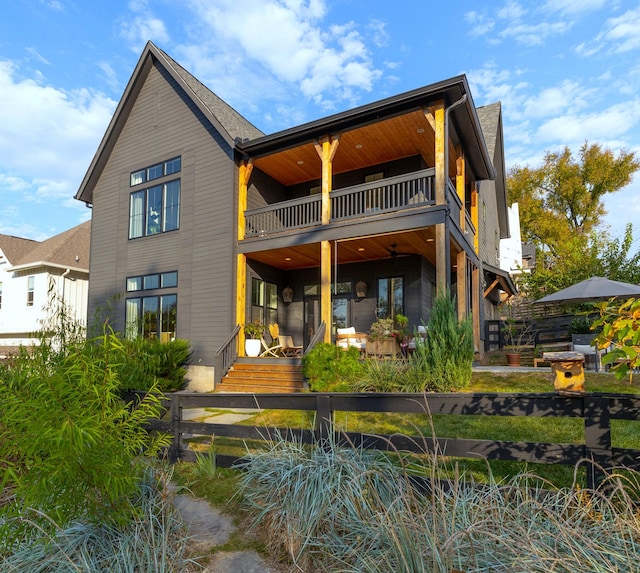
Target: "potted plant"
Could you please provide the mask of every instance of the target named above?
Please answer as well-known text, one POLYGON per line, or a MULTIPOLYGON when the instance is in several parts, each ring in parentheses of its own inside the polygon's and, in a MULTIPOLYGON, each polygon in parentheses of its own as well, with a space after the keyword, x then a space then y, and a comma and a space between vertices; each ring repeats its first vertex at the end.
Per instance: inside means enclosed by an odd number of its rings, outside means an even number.
POLYGON ((503 332, 504 332, 505 352, 508 366, 520 366, 521 360, 521 355, 524 348, 532 345, 535 337, 534 323, 526 320, 518 321, 510 318, 505 321, 503 332))
POLYGON ((256 357, 260 354, 261 344, 261 338, 265 331, 265 327, 260 320, 256 320, 245 323, 244 327, 245 339, 245 352, 248 357, 256 357))
POLYGON ((379 356, 395 356, 397 352, 397 344, 394 329, 394 320, 390 317, 386 318, 379 318, 370 326, 370 333, 367 342, 367 353, 379 356))

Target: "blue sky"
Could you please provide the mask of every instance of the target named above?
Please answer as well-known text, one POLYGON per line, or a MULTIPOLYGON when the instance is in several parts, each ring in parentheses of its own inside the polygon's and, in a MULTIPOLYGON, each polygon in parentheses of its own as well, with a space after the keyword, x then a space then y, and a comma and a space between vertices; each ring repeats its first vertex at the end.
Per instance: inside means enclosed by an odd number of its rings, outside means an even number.
MULTIPOLYGON (((0 233, 42 240, 86 220, 91 212, 73 198, 147 40, 155 42, 266 134, 463 73, 468 76, 476 106, 502 101, 507 165, 540 165, 545 152, 568 146, 576 152, 585 141, 640 152, 640 2, 605 0, 463 0, 459 2, 359 0, 24 0, 4 3, 0 23, 0 233)), ((626 223, 634 222, 637 249, 640 239, 640 173, 632 184, 606 201, 611 236, 621 237, 626 223)))

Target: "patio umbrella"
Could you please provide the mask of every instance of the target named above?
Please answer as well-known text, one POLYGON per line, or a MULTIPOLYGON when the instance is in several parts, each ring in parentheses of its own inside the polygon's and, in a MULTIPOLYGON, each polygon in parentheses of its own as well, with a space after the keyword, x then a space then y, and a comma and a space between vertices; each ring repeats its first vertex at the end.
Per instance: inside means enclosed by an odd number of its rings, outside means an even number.
POLYGON ((616 281, 601 277, 592 277, 576 284, 534 301, 534 304, 547 303, 580 303, 593 301, 604 300, 614 297, 623 298, 640 297, 640 286, 628 283, 616 281))

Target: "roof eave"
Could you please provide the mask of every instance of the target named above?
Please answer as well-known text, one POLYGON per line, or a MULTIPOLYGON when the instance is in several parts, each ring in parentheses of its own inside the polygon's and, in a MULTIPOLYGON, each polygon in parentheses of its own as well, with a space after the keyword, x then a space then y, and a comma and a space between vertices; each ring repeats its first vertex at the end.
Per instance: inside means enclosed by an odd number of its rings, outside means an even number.
POLYGON ((12 272, 40 268, 45 267, 62 269, 66 270, 80 273, 85 274, 89 274, 89 268, 84 268, 78 267, 45 261, 36 261, 32 262, 24 263, 6 268, 12 272))

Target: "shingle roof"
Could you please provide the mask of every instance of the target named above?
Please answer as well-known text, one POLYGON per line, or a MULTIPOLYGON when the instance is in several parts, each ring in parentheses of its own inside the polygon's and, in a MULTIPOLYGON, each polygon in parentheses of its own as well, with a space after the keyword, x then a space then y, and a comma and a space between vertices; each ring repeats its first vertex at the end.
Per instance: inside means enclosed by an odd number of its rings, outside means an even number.
POLYGON ((254 139, 262 136, 265 134, 247 120, 239 113, 209 89, 165 52, 156 46, 152 44, 157 52, 165 58, 167 62, 182 79, 193 92, 193 93, 207 108, 211 114, 215 116, 221 125, 228 133, 233 141, 237 138, 244 139, 254 139))
POLYGON ((89 270, 90 227, 92 222, 88 221, 39 243, 34 241, 33 247, 16 260, 11 262, 12 266, 27 266, 32 263, 47 263, 61 266, 72 267, 78 269, 89 270))
POLYGON ((37 241, 8 235, 0 234, 0 249, 9 263, 14 265, 14 263, 36 247, 40 243, 37 241))
POLYGON ((499 102, 498 102, 477 108, 476 110, 484 136, 486 145, 490 156, 493 162, 494 158, 496 146, 496 140, 498 132, 498 128, 501 112, 501 103, 499 102))

